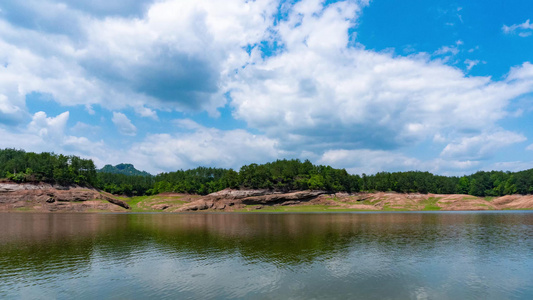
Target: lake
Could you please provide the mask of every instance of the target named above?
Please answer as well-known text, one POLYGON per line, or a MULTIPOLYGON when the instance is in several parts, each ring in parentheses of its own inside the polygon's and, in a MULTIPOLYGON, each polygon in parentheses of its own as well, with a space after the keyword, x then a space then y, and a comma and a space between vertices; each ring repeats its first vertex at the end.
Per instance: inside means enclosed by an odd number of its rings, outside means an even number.
POLYGON ((230 298, 265 299, 533 299, 533 212, 522 211, 506 212, 421 212, 298 214, 69 214, 0 213, 0 299, 226 299, 230 298))

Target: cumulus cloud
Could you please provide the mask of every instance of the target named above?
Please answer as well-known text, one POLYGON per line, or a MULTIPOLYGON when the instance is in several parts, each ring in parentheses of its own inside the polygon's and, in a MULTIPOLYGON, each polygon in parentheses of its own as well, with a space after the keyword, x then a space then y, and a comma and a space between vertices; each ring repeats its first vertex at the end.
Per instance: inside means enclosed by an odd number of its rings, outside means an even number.
POLYGON ((88 95, 92 95, 95 90, 94 83, 83 77, 82 69, 71 60, 63 57, 74 50, 64 43, 63 39, 56 36, 48 37, 29 30, 15 29, 10 25, 0 20, 0 61, 1 65, 0 80, 0 89, 2 112, 9 119, 16 119, 19 123, 24 121, 24 114, 28 115, 25 103, 26 96, 33 92, 50 95, 52 99, 65 105, 90 104, 92 100, 88 99, 88 95), (30 49, 34 47, 46 48, 49 53, 38 53, 38 49, 30 49))
POLYGON ((261 57, 240 71, 232 85, 231 93, 234 116, 271 137, 277 137, 287 149, 304 148, 320 151, 331 149, 395 149, 415 144, 438 134, 443 137, 472 136, 485 129, 497 127, 496 122, 507 116, 506 107, 512 99, 533 91, 532 65, 526 63, 513 69, 503 81, 494 81, 488 77, 466 76, 461 70, 430 59, 428 55, 399 56, 367 50, 362 47, 349 47, 348 30, 356 21, 362 5, 352 2, 337 2, 325 7, 310 1, 296 4, 288 17, 273 29, 272 39, 282 45, 283 52, 271 57, 261 57))
POLYGON ((360 174, 364 173, 371 174, 385 170, 403 171, 408 170, 418 170, 423 169, 423 162, 417 159, 408 157, 402 154, 379 150, 347 150, 342 149, 338 150, 331 150, 324 152, 318 162, 321 164, 325 164, 341 168, 347 168, 347 171, 354 174, 360 174))
POLYGON ((120 109, 130 106, 141 116, 158 118, 153 109, 173 109, 183 111, 209 111, 213 116, 217 114, 216 108, 225 104, 226 100, 223 89, 227 75, 247 61, 248 56, 244 48, 248 45, 260 43, 272 21, 277 2, 268 0, 249 1, 235 0, 222 2, 182 0, 157 1, 153 2, 124 0, 118 1, 65 1, 61 2, 28 0, 23 2, 10 1, 0 4, 0 63, 4 66, 0 76, 2 83, 0 94, 5 96, 0 113, 14 115, 14 109, 25 111, 25 96, 32 92, 49 94, 56 101, 63 105, 87 105, 98 104, 109 109, 120 109))
POLYGON ((102 128, 98 126, 87 124, 83 122, 79 122, 79 120, 70 130, 75 133, 86 134, 96 134, 101 131, 102 128))
POLYGON ((497 162, 489 166, 484 168, 486 171, 499 170, 509 171, 514 172, 521 171, 533 168, 533 161, 511 161, 509 162, 497 162))
POLYGON ((147 9, 151 3, 155 2, 155 0, 116 0, 112 1, 102 0, 63 0, 62 2, 74 9, 84 13, 99 17, 119 16, 134 17, 141 17, 147 9))
POLYGON ((509 145, 525 141, 527 140, 525 136, 513 132, 503 131, 499 131, 490 133, 486 132, 472 137, 464 137, 449 144, 445 147, 441 153, 441 156, 448 157, 466 159, 481 159, 486 158, 494 153, 498 150, 509 145))
POLYGON ((0 16, 14 25, 31 30, 37 30, 55 34, 68 34, 73 35, 78 34, 82 31, 80 15, 71 11, 65 3, 59 3, 51 1, 28 0, 26 1, 3 1, 0 4, 0 16))
POLYGON ((33 115, 30 122, 25 126, 19 128, 15 128, 6 129, 0 126, 0 148, 13 148, 36 152, 53 152, 67 154, 74 154, 97 159, 98 157, 102 158, 107 157, 104 141, 91 141, 87 138, 82 136, 73 136, 66 133, 67 129, 67 124, 70 114, 68 111, 55 116, 49 116, 44 112, 40 111, 33 115))
POLYGON ((14 124, 18 123, 22 120, 25 115, 21 108, 17 106, 12 104, 8 99, 6 95, 0 94, 0 123, 9 124, 14 124))
POLYGON ((131 136, 135 136, 137 132, 137 128, 132 124, 130 119, 124 114, 119 112, 113 112, 112 122, 113 122, 117 129, 121 134, 131 136))
POLYGON ((176 134, 150 134, 141 142, 134 145, 128 153, 129 160, 137 162, 140 168, 153 172, 170 171, 181 169, 193 168, 199 166, 212 166, 230 168, 238 168, 244 164, 253 163, 262 163, 282 157, 286 154, 278 148, 278 143, 275 139, 271 139, 264 136, 252 134, 242 129, 225 131, 213 128, 206 128, 188 119, 178 122, 187 132, 176 134))
MULTIPOLYGON (((356 33, 358 18, 369 1, 332 1, 306 0, 293 3, 270 0, 243 0, 73 1, 26 0, 0 2, 0 124, 4 144, 41 151, 48 149, 78 151, 94 142, 86 137, 66 135, 67 113, 52 118, 43 112, 31 115, 26 108, 26 95, 35 92, 44 94, 63 106, 82 105, 93 115, 97 107, 113 111, 113 122, 121 134, 136 136, 137 129, 126 115, 117 111, 130 108, 139 116, 159 120, 158 113, 174 110, 185 112, 207 111, 212 117, 229 99, 234 117, 245 122, 258 135, 246 130, 221 130, 204 127, 190 120, 181 120, 173 122, 186 133, 151 134, 128 150, 129 157, 151 171, 193 167, 200 164, 237 167, 244 163, 264 161, 289 156, 308 157, 358 172, 372 172, 385 169, 464 170, 479 166, 479 160, 489 157, 502 147, 524 141, 523 135, 500 128, 498 121, 514 115, 507 111, 511 100, 533 92, 533 65, 526 63, 515 67, 500 81, 489 77, 467 76, 458 68, 448 66, 442 56, 456 55, 460 50, 461 40, 429 54, 421 53, 405 56, 368 50, 358 42, 356 33), (434 159, 424 161, 402 154, 401 150, 425 141, 433 142, 434 159), (29 140, 16 146, 18 138, 29 140)), ((505 33, 530 34, 533 26, 528 22, 502 27, 505 33)), ((107 148, 100 153, 90 152, 99 162, 109 158, 118 163, 124 156, 107 148)), ((71 130, 78 136, 90 129, 80 122, 71 130)), ((463 60, 468 71, 480 62, 476 60, 463 60)))
POLYGON ((325 164, 340 168, 346 168, 347 171, 353 174, 372 174, 383 171, 411 171, 415 170, 432 172, 436 174, 455 175, 459 175, 472 172, 480 165, 480 162, 475 160, 463 160, 451 158, 440 158, 424 160, 419 159, 394 151, 358 149, 352 150, 339 149, 325 151, 317 161, 321 164, 325 164))
POLYGON ((69 111, 65 112, 55 117, 48 117, 46 113, 42 111, 35 113, 31 121, 28 126, 28 132, 35 133, 43 139, 52 142, 56 142, 60 141, 63 137, 66 124, 69 118, 69 111))
POLYGON ((525 150, 529 150, 533 151, 533 144, 531 144, 525 148, 527 149, 525 150))
POLYGON ((531 24, 529 19, 523 23, 519 24, 515 24, 508 26, 507 25, 503 25, 502 30, 505 34, 517 34, 521 37, 527 37, 532 35, 533 31, 533 24, 531 24))

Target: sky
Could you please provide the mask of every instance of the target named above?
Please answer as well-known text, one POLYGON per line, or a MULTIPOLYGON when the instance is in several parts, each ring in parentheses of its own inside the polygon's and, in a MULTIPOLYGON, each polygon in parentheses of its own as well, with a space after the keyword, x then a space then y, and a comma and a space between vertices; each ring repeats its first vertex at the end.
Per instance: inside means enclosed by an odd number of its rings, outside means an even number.
POLYGON ((0 147, 75 155, 93 159, 99 168, 107 164, 130 163, 153 174, 203 166, 239 169, 242 165, 297 158, 344 169, 353 174, 416 170, 445 175, 471 174, 479 170, 515 171, 533 168, 533 23, 533 1, 469 0, 460 1, 388 0, 302 1, 240 0, 86 0, 5 0, 0 3, 0 147))

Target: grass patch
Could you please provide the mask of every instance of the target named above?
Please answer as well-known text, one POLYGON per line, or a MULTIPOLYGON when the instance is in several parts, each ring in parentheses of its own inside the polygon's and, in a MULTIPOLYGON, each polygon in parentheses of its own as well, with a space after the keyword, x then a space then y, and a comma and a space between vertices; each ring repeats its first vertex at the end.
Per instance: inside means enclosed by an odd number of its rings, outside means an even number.
POLYGON ((20 212, 27 212, 33 210, 31 207, 18 207, 14 209, 15 211, 20 212))
POLYGON ((493 201, 496 197, 491 196, 487 196, 483 198, 485 199, 484 200, 489 202, 493 201))
POLYGON ((367 200, 360 201, 359 203, 366 205, 375 205, 375 203, 371 200, 365 199, 367 200))
POLYGON ((442 208, 438 206, 437 203, 441 198, 442 197, 429 197, 429 198, 421 202, 424 206, 423 210, 428 211, 442 210, 440 209, 442 208))
MULTIPOLYGON (((120 199, 124 201, 131 207, 137 207, 137 206, 140 202, 148 199, 152 197, 153 196, 134 196, 136 197, 122 199, 120 199)), ((123 198, 121 197, 117 197, 118 199, 123 198)))
POLYGON ((339 197, 333 196, 335 197, 328 198, 326 199, 331 200, 337 203, 343 203, 337 198, 339 197))
POLYGON ((154 195, 152 196, 138 196, 127 198, 124 200, 130 207, 132 212, 159 212, 162 210, 156 210, 152 209, 152 205, 162 204, 166 204, 170 206, 179 206, 188 202, 180 199, 184 196, 166 196, 154 195))
POLYGON ((355 204, 360 204, 369 205, 373 206, 383 200, 384 199, 377 199, 374 197, 369 197, 363 200, 357 200, 357 198, 351 200, 354 200, 349 202, 355 204))
POLYGON ((283 212, 294 212, 292 213, 299 212, 340 212, 363 211, 372 211, 370 210, 366 210, 345 208, 341 208, 341 206, 316 205, 308 205, 286 206, 265 206, 261 209, 256 209, 257 205, 247 205, 245 208, 234 211, 239 212, 270 212, 274 213, 283 212))
POLYGON ((475 204, 475 206, 481 207, 485 207, 489 209, 489 210, 493 210, 494 209, 490 206, 485 204, 479 203, 480 204, 475 204))

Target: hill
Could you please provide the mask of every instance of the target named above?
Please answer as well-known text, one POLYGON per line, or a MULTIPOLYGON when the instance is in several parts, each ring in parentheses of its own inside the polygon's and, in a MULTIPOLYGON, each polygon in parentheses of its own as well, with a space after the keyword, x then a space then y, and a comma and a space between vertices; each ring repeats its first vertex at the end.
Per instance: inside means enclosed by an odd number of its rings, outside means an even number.
POLYGON ((132 164, 128 164, 122 163, 115 166, 110 165, 106 165, 101 169, 97 170, 97 172, 101 173, 122 174, 132 176, 152 176, 151 174, 145 171, 141 171, 136 169, 132 164))

